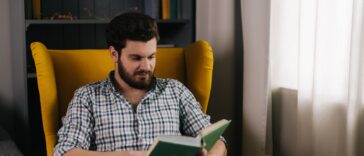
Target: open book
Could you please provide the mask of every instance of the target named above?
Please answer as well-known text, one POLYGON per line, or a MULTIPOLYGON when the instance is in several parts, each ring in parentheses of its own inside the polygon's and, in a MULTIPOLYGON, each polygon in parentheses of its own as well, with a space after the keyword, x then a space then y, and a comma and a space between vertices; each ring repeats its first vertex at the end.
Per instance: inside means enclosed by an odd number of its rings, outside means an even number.
POLYGON ((148 151, 148 156, 158 156, 162 155, 169 156, 196 156, 204 147, 208 152, 230 124, 231 120, 223 119, 207 127, 200 132, 197 137, 181 136, 161 136, 157 137, 152 145, 148 151))

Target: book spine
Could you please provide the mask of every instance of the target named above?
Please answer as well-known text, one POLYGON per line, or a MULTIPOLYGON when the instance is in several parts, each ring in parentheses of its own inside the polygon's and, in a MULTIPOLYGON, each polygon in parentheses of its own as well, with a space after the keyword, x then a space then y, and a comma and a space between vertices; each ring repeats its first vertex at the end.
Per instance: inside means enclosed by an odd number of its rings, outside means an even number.
POLYGON ((171 19, 177 19, 177 0, 170 0, 170 5, 171 19))
POLYGON ((160 1, 162 2, 162 18, 163 20, 167 20, 171 19, 171 13, 170 2, 172 1, 168 0, 164 0, 160 1))
POLYGON ((33 0, 32 3, 33 8, 32 10, 33 14, 33 18, 36 19, 41 19, 41 0, 33 0))

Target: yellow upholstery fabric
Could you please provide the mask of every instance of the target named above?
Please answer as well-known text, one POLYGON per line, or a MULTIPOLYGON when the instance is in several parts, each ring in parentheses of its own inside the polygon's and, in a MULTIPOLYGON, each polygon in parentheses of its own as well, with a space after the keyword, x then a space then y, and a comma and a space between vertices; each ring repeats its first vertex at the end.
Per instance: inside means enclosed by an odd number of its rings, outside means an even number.
MULTIPOLYGON (((53 149, 57 140, 57 132, 61 125, 61 117, 65 115, 69 101, 72 97, 75 90, 83 85, 100 80, 105 79, 110 71, 113 70, 114 66, 107 49, 59 50, 48 50, 46 46, 39 42, 32 42, 31 49, 36 68, 36 72, 40 99, 42 120, 46 143, 47 155, 53 155, 53 149)), ((156 69, 155 74, 157 77, 172 78, 179 80, 187 86, 195 96, 202 106, 202 109, 206 114, 211 87, 213 64, 213 54, 210 45, 205 41, 198 41, 185 48, 158 48, 157 52, 156 69)))

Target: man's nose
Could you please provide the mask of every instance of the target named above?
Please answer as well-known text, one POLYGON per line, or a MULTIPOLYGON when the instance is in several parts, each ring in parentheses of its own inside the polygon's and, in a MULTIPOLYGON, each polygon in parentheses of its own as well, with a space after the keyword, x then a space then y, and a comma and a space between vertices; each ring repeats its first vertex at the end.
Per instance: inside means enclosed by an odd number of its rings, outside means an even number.
POLYGON ((149 71, 150 69, 150 60, 146 59, 142 59, 140 65, 140 69, 149 71))

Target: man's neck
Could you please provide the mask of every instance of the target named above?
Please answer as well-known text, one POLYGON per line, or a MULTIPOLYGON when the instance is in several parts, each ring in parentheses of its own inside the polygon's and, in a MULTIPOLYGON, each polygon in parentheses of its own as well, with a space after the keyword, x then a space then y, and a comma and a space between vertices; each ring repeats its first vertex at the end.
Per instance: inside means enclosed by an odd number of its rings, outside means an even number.
POLYGON ((118 77, 118 73, 115 73, 114 76, 114 78, 116 82, 116 84, 119 88, 119 92, 128 99, 129 102, 133 104, 133 106, 137 106, 143 98, 145 95, 147 91, 147 89, 137 89, 130 86, 119 76, 118 77))

